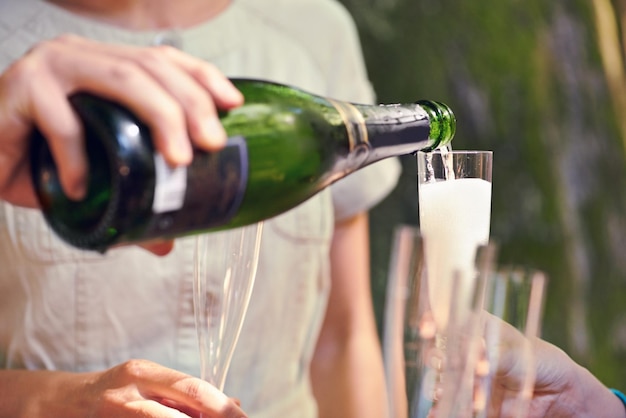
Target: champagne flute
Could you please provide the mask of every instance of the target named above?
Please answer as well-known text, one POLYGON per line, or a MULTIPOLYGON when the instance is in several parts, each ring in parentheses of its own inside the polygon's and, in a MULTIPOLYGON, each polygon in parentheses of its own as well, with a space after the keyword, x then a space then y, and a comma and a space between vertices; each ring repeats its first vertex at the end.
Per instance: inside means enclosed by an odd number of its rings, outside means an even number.
POLYGON ((481 246, 475 261, 476 276, 462 292, 459 285, 461 278, 457 271, 452 277, 446 278, 451 284, 450 304, 445 311, 448 324, 444 330, 436 320, 435 312, 443 312, 443 308, 430 299, 431 293, 427 262, 424 251, 425 243, 417 226, 400 225, 395 229, 387 287, 383 334, 383 350, 385 370, 389 396, 389 415, 393 418, 448 418, 465 416, 462 411, 471 411, 474 365, 479 352, 479 342, 482 320, 482 311, 486 280, 490 274, 496 254, 496 245, 481 246), (471 294, 469 307, 465 306, 465 297, 468 290, 471 294))
POLYGON ((445 365, 435 369, 435 379, 438 383, 434 406, 438 417, 465 416, 462 410, 471 399, 473 375, 468 374, 476 360, 474 331, 476 327, 475 313, 481 302, 481 283, 479 279, 489 264, 477 265, 478 250, 489 243, 491 205, 492 151, 454 151, 442 148, 431 152, 418 152, 418 187, 420 230, 424 241, 425 276, 428 302, 431 308, 432 326, 437 330, 431 341, 445 365))
POLYGON ((541 334, 540 329, 547 278, 543 271, 526 266, 516 265, 500 265, 493 273, 487 282, 484 307, 486 314, 483 332, 484 348, 481 361, 487 366, 479 369, 487 372, 478 377, 475 394, 476 418, 485 418, 493 416, 504 416, 518 418, 526 417, 532 399, 536 368, 532 341, 541 334))
POLYGON ((471 282, 476 276, 475 260, 478 248, 489 241, 491 205, 492 151, 452 151, 441 149, 430 153, 418 152, 418 182, 420 230, 425 242, 425 257, 429 271, 428 275, 430 294, 434 308, 435 319, 442 328, 446 327, 452 289, 451 278, 458 274, 460 288, 456 290, 465 295, 465 305, 469 306, 471 282))
POLYGON ((194 311, 201 358, 201 378, 223 391, 228 370, 247 310, 255 279, 263 227, 263 223, 259 222, 248 226, 200 235, 196 237, 194 277, 194 311))

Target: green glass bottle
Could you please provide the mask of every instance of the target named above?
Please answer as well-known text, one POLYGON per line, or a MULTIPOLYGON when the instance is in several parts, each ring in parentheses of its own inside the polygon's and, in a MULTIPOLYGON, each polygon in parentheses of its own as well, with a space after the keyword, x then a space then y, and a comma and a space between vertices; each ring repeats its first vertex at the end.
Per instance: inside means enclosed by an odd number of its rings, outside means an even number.
POLYGON ((35 131, 32 139, 31 162, 34 185, 46 220, 61 238, 74 246, 103 252, 115 244, 181 236, 201 231, 242 226, 275 216, 296 206, 339 179, 361 168, 384 158, 437 148, 450 142, 455 132, 455 116, 445 104, 429 101, 398 105, 360 105, 320 97, 289 86, 254 79, 232 79, 245 97, 245 105, 221 115, 221 121, 230 137, 224 150, 212 153, 196 150, 190 167, 169 168, 154 150, 147 127, 122 106, 82 92, 74 95, 69 99, 83 122, 90 168, 87 197, 75 202, 64 195, 52 156, 40 132, 35 131))

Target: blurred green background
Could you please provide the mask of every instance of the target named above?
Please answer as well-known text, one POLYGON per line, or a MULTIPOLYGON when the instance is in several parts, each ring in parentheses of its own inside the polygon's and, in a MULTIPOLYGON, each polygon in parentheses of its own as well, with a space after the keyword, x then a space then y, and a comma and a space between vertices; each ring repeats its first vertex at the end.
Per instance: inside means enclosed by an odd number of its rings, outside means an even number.
MULTIPOLYGON (((493 193, 491 237, 501 244, 499 262, 525 264, 544 270, 550 277, 541 336, 558 345, 610 386, 626 390, 626 80, 624 60, 626 0, 342 0, 357 22, 371 80, 381 103, 410 102, 419 99, 439 100, 451 106, 457 116, 458 128, 453 148, 494 150, 493 193)), ((416 164, 414 155, 401 158, 405 170, 396 191, 371 216, 374 297, 378 318, 382 318, 393 227, 399 224, 418 224, 416 164)))

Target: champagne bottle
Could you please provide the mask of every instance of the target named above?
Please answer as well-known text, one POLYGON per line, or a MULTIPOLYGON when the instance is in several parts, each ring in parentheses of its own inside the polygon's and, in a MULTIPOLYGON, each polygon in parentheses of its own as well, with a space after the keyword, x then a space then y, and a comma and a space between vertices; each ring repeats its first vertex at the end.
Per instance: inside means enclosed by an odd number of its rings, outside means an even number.
POLYGON ((232 79, 245 98, 244 106, 220 114, 220 119, 229 137, 226 147, 218 152, 196 151, 189 167, 169 167, 154 149, 148 128, 130 112, 117 104, 86 93, 75 93, 69 100, 83 123, 90 170, 86 197, 80 201, 70 200, 63 192, 52 156, 41 133, 35 129, 32 139, 31 162, 33 183, 46 221, 59 236, 73 246, 103 252, 115 244, 181 236, 197 232, 243 226, 275 216, 296 206, 339 179, 361 168, 384 158, 437 148, 450 142, 455 132, 455 117, 446 105, 431 101, 391 105, 367 105, 350 103, 317 96, 293 87, 255 79, 232 79))

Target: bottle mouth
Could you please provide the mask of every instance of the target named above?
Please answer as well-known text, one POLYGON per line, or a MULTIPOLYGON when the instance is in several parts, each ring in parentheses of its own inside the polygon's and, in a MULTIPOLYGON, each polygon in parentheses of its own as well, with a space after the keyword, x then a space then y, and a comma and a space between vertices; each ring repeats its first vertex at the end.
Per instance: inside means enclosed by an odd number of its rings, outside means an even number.
POLYGON ((430 138, 434 143, 433 150, 449 144, 452 140, 456 132, 456 118, 450 107, 442 102, 432 101, 418 101, 417 104, 421 106, 429 114, 430 130, 430 138))

